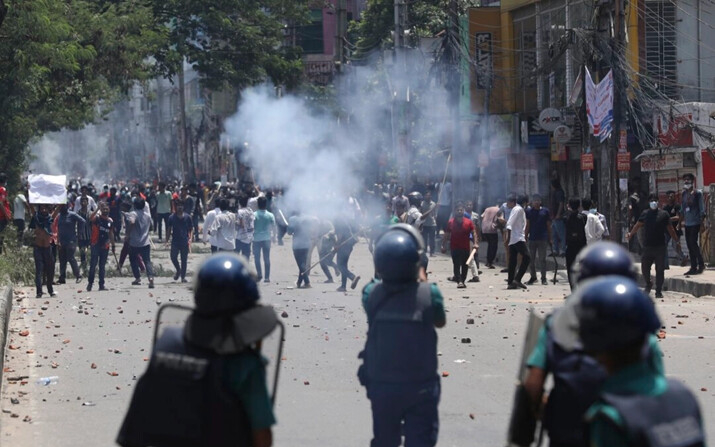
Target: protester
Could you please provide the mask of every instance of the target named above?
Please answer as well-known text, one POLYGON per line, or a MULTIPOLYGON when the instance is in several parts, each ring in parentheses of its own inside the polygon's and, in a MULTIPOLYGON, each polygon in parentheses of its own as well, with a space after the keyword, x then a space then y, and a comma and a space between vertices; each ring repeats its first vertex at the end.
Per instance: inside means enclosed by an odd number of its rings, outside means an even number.
MULTIPOLYGON (((293 236, 292 241, 292 248, 295 260, 298 267, 298 277, 296 284, 296 288, 311 288, 310 279, 310 262, 309 255, 317 230, 317 219, 299 213, 290 217, 287 233, 293 236)), ((269 282, 266 278, 265 282, 269 282)))
POLYGON ((162 239, 162 223, 164 226, 166 231, 168 231, 168 220, 171 213, 172 205, 171 207, 172 196, 170 192, 166 190, 166 185, 164 182, 160 182, 158 191, 156 195, 157 208, 156 206, 157 220, 155 224, 158 234, 158 238, 160 242, 162 239))
POLYGON ((526 229, 527 221, 524 209, 528 201, 528 196, 520 196, 518 199, 512 196, 506 201, 511 210, 510 214, 506 227, 509 244, 508 285, 508 289, 527 288, 521 281, 529 266, 531 259, 526 243, 526 229), (521 260, 518 271, 517 270, 517 255, 521 255, 521 260))
MULTIPOLYGON (((236 247, 236 215, 228 210, 228 201, 224 198, 220 198, 218 201, 220 212, 216 214, 212 225, 211 232, 216 234, 216 244, 218 251, 235 251, 236 247)), ((193 202, 188 203, 193 205, 193 202)))
POLYGON ((127 216, 127 226, 129 249, 129 256, 132 272, 135 279, 131 285, 141 285, 140 265, 140 261, 144 263, 147 275, 149 289, 154 288, 154 273, 151 260, 151 247, 149 237, 149 231, 152 225, 150 214, 145 211, 146 204, 143 198, 139 198, 134 201, 133 210, 127 216))
POLYGON ((584 230, 586 237, 587 245, 589 245, 602 240, 602 238, 605 233, 605 228, 598 215, 596 208, 593 207, 591 199, 586 197, 581 200, 582 213, 586 216, 586 221, 584 230))
POLYGON ((252 242, 254 237, 254 228, 255 216, 253 211, 247 206, 248 198, 245 194, 238 197, 239 207, 240 207, 237 213, 237 229, 236 252, 243 255, 247 260, 250 259, 252 242))
POLYGON ((112 219, 114 227, 113 231, 115 240, 115 242, 121 242, 121 235, 120 235, 122 227, 121 208, 122 200, 121 196, 117 194, 117 187, 111 187, 109 194, 106 201, 109 207, 109 217, 112 219))
POLYGON ((10 209, 10 205, 8 199, 8 194, 6 188, 7 177, 5 173, 0 173, 0 255, 3 251, 4 236, 2 234, 7 226, 12 220, 12 214, 10 209))
POLYGON ((419 210, 423 220, 421 233, 428 249, 429 249, 429 256, 431 257, 435 256, 435 238, 437 226, 435 217, 437 209, 437 204, 432 201, 432 195, 430 191, 426 191, 423 197, 423 200, 419 210))
POLYGON ((88 202, 88 208, 90 212, 93 212, 98 208, 94 199, 89 193, 89 188, 86 184, 80 187, 80 196, 76 197, 73 203, 73 207, 72 211, 77 212, 81 207, 81 199, 86 198, 88 202))
MULTIPOLYGON (((675 191, 670 190, 666 192, 667 202, 665 206, 664 204, 663 210, 669 213, 671 223, 678 239, 672 239, 670 233, 666 233, 666 252, 670 243, 672 241, 681 266, 685 265, 687 261, 681 247, 678 243, 683 233, 679 226, 681 211, 681 207, 675 200, 675 191)), ((665 266, 665 270, 669 269, 669 255, 666 253, 665 266)))
POLYGON ((221 213, 219 205, 219 201, 217 198, 214 202, 215 208, 209 211, 206 216, 202 230, 203 234, 202 239, 203 243, 210 243, 211 250, 212 254, 218 251, 216 236, 215 230, 212 233, 211 229, 214 228, 214 222, 217 215, 221 213))
MULTIPOLYGON (((19 244, 23 245, 23 236, 26 225, 25 219, 26 215, 26 211, 28 206, 28 202, 25 195, 23 191, 19 191, 16 196, 14 200, 13 217, 13 223, 16 228, 17 232, 17 239, 19 244)), ((0 232, 2 232, 1 228, 0 232)), ((0 251, 1 254, 1 248, 0 251)))
POLYGON ((82 272, 87 273, 88 269, 88 260, 87 251, 90 247, 91 235, 91 227, 90 218, 93 213, 89 212, 88 207, 88 200, 85 198, 81 198, 80 203, 80 208, 77 212, 78 215, 84 219, 84 223, 78 222, 77 227, 77 245, 80 256, 80 265, 82 272))
POLYGON ((109 217, 109 206, 104 202, 100 202, 97 210, 91 214, 90 219, 91 235, 90 258, 87 291, 92 291, 96 271, 98 266, 98 278, 99 290, 103 291, 107 290, 105 286, 105 271, 110 245, 113 253, 115 250, 115 244, 113 219, 109 217))
POLYGON ((61 204, 59 208, 59 213, 56 218, 57 232, 57 246, 59 257, 59 275, 58 284, 65 284, 67 263, 69 262, 77 283, 81 282, 82 278, 79 267, 75 258, 75 254, 77 246, 77 227, 80 225, 84 226, 86 223, 85 219, 81 217, 76 213, 68 210, 67 204, 61 204))
POLYGON ((568 212, 565 222, 566 240, 566 268, 570 286, 573 291, 574 283, 571 274, 573 263, 581 249, 587 245, 587 241, 585 232, 586 216, 580 212, 581 201, 577 198, 570 198, 568 204, 568 212))
POLYGON ((408 197, 404 195, 404 189, 402 186, 398 186, 396 191, 396 195, 392 199, 392 205, 393 211, 397 216, 401 215, 401 213, 398 213, 398 209, 404 211, 408 209, 410 205, 408 197))
POLYGON ((470 235, 477 241, 476 230, 471 220, 465 217, 464 207, 461 202, 458 202, 454 211, 454 217, 450 219, 445 227, 445 233, 441 243, 441 249, 442 253, 446 253, 447 242, 449 244, 453 266, 453 276, 449 279, 457 283, 457 288, 466 288, 465 282, 467 276, 468 266, 466 263, 471 249, 470 242, 470 235))
POLYGON ((438 206, 436 219, 437 229, 436 227, 437 236, 441 238, 439 232, 444 230, 450 218, 450 215, 452 211, 452 186, 451 182, 447 181, 439 187, 437 206, 438 206))
POLYGON ((190 217, 184 213, 184 206, 183 202, 179 201, 175 203, 175 212, 169 216, 166 234, 167 244, 170 243, 170 258, 176 272, 173 278, 176 282, 180 277, 182 283, 187 282, 186 278, 187 264, 193 225, 190 217), (179 254, 181 257, 179 263, 179 254))
POLYGON ((270 281, 270 253, 272 236, 276 230, 276 221, 274 215, 267 210, 267 200, 264 195, 257 199, 257 211, 254 212, 255 221, 254 222, 254 230, 253 249, 255 266, 258 276, 258 280, 264 279, 262 272, 265 271, 265 279, 270 281), (263 257, 264 269, 261 269, 261 257, 263 257))
POLYGON ((698 241, 700 233, 700 228, 703 223, 706 216, 705 212, 704 197, 702 191, 694 189, 695 176, 691 174, 686 174, 683 176, 684 186, 684 190, 682 194, 681 207, 681 216, 680 225, 685 227, 685 237, 690 259, 691 268, 684 274, 688 275, 701 274, 704 270, 704 262, 698 241))
POLYGON ((341 272, 341 286, 336 290, 342 292, 346 292, 347 280, 351 281, 350 288, 355 289, 361 277, 350 271, 348 265, 354 246, 357 242, 357 238, 355 231, 354 224, 351 217, 345 212, 341 212, 335 219, 333 223, 336 236, 336 245, 335 250, 337 254, 337 264, 341 272))
MULTIPOLYGON (((643 212, 638 222, 626 236, 627 240, 629 240, 636 235, 641 228, 645 227, 645 234, 643 241, 641 260, 641 264, 642 274, 645 281, 645 293, 649 294, 652 288, 653 284, 651 280, 651 266, 655 264, 656 275, 655 288, 655 298, 663 298, 662 290, 664 281, 665 259, 667 255, 665 234, 670 234, 671 238, 676 239, 677 236, 670 222, 670 215, 665 211, 658 208, 659 203, 657 194, 650 194, 649 199, 649 209, 643 212)), ((680 246, 679 240, 676 245, 680 246)))
POLYGON ((480 216, 473 208, 474 208, 473 202, 469 201, 465 205, 465 218, 469 218, 472 222, 475 230, 470 236, 470 240, 472 244, 472 248, 467 258, 471 257, 471 260, 468 265, 472 276, 468 282, 480 282, 478 263, 479 253, 478 253, 480 238, 479 231, 481 227, 480 216), (471 256, 472 251, 475 251, 474 256, 471 256))
POLYGON ((546 262, 547 248, 552 246, 553 239, 552 234, 552 227, 551 214, 548 208, 542 207, 542 197, 535 193, 532 197, 531 206, 526 211, 527 224, 526 238, 528 242, 529 251, 533 259, 530 265, 530 278, 527 282, 528 285, 533 285, 537 280, 536 269, 537 263, 540 269, 541 285, 547 285, 546 273, 547 267, 546 262))
POLYGON ((498 219, 499 207, 495 205, 485 209, 481 217, 481 232, 483 240, 487 242, 486 268, 495 269, 494 262, 495 261, 498 248, 498 219))
POLYGON ((55 298, 56 294, 53 289, 55 259, 53 255, 51 246, 54 235, 52 229, 55 216, 50 214, 50 205, 40 204, 36 213, 31 205, 28 207, 31 217, 29 228, 34 230, 33 251, 33 255, 35 267, 35 276, 36 298, 40 298, 43 296, 42 287, 44 283, 50 296, 55 298))
POLYGON ((336 252, 335 249, 337 242, 334 228, 331 222, 327 218, 320 221, 318 233, 319 235, 318 250, 320 262, 320 266, 327 278, 323 283, 333 283, 333 278, 329 269, 329 266, 333 268, 336 276, 340 276, 341 273, 338 266, 334 261, 336 252))

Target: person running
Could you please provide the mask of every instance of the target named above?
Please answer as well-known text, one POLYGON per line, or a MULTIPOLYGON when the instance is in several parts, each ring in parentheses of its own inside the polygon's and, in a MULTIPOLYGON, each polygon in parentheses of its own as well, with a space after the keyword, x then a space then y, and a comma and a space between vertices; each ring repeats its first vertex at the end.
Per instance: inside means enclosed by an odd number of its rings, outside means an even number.
MULTIPOLYGON (((229 204, 227 199, 219 199, 219 203, 220 213, 217 213, 213 223, 212 232, 215 232, 216 236, 216 242, 218 251, 235 251, 236 247, 236 215, 229 211, 229 204)), ((194 202, 192 200, 189 204, 193 206, 194 202)))
POLYGON ((253 248, 255 265, 258 276, 258 282, 262 279, 270 282, 270 253, 272 236, 275 232, 276 222, 274 215, 267 210, 267 200, 264 195, 257 198, 257 211, 254 212, 255 219, 254 224, 254 231, 253 248), (264 270, 261 269, 261 256, 263 257, 264 265, 264 270), (264 278, 262 272, 266 273, 264 278))
POLYGON ((466 288, 465 282, 467 275, 468 267, 467 262, 471 248, 470 243, 470 234, 475 240, 479 240, 474 225, 471 219, 465 217, 464 205, 458 201, 454 211, 454 217, 448 220, 444 230, 445 232, 441 245, 441 249, 442 253, 446 253, 447 242, 449 244, 453 266, 453 277, 449 279, 457 283, 457 288, 466 288))
POLYGON ((170 215, 166 229, 166 236, 167 244, 171 243, 170 254, 171 261, 176 270, 176 272, 173 278, 176 282, 180 277, 182 283, 187 282, 186 275, 189 246, 193 225, 190 217, 184 213, 184 206, 183 202, 179 201, 175 203, 175 213, 170 215), (182 258, 179 264, 179 254, 182 258))
POLYGON ((329 220, 320 220, 318 249, 320 262, 320 266, 327 278, 323 283, 334 283, 329 267, 334 269, 336 276, 340 276, 340 271, 338 265, 334 262, 335 254, 335 247, 337 241, 334 228, 332 224, 329 220))
POLYGON ((506 225, 507 233, 509 254, 508 275, 508 289, 527 288, 521 281, 529 266, 531 259, 526 243, 526 236, 525 234, 527 222, 526 215, 523 207, 527 205, 528 201, 528 196, 521 196, 517 199, 512 196, 508 201, 508 205, 511 210, 509 218, 506 225), (518 254, 522 256, 518 271, 516 271, 518 254))
POLYGON ((90 248, 90 263, 88 277, 87 291, 92 291, 96 271, 98 266, 98 278, 99 290, 103 291, 107 290, 105 286, 105 270, 110 246, 113 253, 115 250, 114 225, 113 219, 109 217, 109 205, 105 202, 100 202, 98 209, 89 216, 91 233, 90 248))
MULTIPOLYGON (((308 256, 312 246, 314 235, 316 231, 316 219, 309 216, 304 216, 299 213, 290 218, 287 233, 293 236, 292 242, 292 246, 294 257, 298 266, 298 278, 296 284, 296 288, 311 288, 309 274, 310 261, 308 256)), ((265 282, 269 282, 266 278, 265 282)))

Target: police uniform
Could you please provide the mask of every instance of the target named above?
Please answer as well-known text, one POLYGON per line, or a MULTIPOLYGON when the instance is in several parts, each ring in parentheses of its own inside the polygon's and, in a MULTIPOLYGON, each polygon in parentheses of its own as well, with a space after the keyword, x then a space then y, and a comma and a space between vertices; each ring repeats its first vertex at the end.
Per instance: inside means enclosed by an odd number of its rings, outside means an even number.
POLYGON ((438 406, 440 395, 440 381, 437 369, 437 336, 434 325, 446 320, 443 298, 436 284, 411 282, 405 283, 384 283, 374 280, 363 289, 363 305, 367 313, 369 330, 364 353, 365 362, 361 380, 367 387, 367 393, 372 405, 374 438, 371 443, 372 447, 398 447, 403 432, 408 446, 434 446, 437 441, 439 423, 438 406))
POLYGON ((693 394, 677 381, 666 379, 664 375, 654 371, 646 360, 623 369, 607 379, 601 390, 601 397, 587 412, 586 417, 590 425, 590 444, 595 447, 621 447, 644 446, 664 447, 687 446, 705 446, 702 418, 693 394))

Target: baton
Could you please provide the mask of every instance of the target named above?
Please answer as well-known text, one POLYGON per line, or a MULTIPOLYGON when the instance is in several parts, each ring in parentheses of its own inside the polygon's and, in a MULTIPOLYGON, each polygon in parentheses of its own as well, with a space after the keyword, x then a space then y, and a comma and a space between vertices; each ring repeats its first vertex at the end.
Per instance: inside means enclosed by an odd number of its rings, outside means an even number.
POLYGON ((117 269, 119 276, 123 276, 121 270, 120 265, 119 267, 119 262, 115 251, 112 251, 112 253, 115 259, 115 261, 117 265, 117 269))
POLYGON ((554 262, 554 276, 552 282, 554 284, 558 283, 557 282, 557 281, 558 262, 555 254, 552 249, 552 254, 551 252, 554 262))
POLYGON ((477 248, 473 248, 465 264, 468 265, 470 265, 475 256, 476 252, 477 252, 477 248))
POLYGON ((343 245, 350 241, 355 237, 351 235, 351 237, 347 239, 332 250, 318 261, 309 267, 304 271, 301 272, 302 276, 309 272, 323 261, 329 257, 337 253, 337 249, 341 247, 343 245))

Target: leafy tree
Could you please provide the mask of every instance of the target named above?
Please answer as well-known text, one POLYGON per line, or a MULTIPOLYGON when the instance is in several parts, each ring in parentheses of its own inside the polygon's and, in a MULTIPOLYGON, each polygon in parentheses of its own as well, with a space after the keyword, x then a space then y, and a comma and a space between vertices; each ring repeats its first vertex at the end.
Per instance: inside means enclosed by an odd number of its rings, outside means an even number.
POLYGON ((159 28, 155 27, 151 9, 141 1, 115 2, 68 0, 61 2, 49 0, 5 0, 0 9, 6 8, 6 14, 0 28, 0 164, 16 179, 25 167, 29 142, 46 132, 69 128, 79 128, 95 119, 98 112, 108 107, 133 81, 149 78, 153 70, 148 58, 156 45, 164 39, 159 28))
POLYGON ((307 20, 306 0, 153 0, 153 7, 156 20, 167 27, 169 38, 155 55, 159 70, 167 77, 178 73, 184 57, 202 76, 202 85, 218 91, 226 87, 239 89, 264 80, 268 76, 277 84, 289 84, 294 87, 302 67, 294 49, 286 49, 281 46, 284 23, 307 20))

